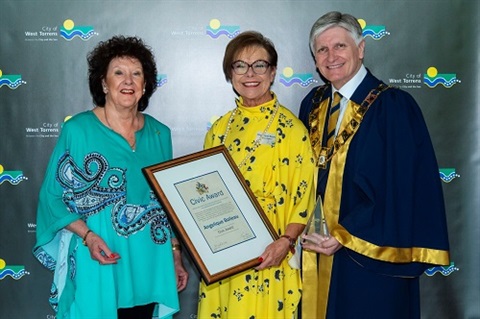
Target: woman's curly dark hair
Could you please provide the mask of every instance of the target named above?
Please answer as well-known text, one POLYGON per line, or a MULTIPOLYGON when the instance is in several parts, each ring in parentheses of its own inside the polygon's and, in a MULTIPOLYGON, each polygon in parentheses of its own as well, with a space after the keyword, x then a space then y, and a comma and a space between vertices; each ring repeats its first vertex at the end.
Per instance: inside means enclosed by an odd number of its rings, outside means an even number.
POLYGON ((88 66, 88 75, 89 87, 92 98, 96 106, 104 107, 106 102, 103 90, 102 83, 106 76, 108 67, 112 59, 119 57, 127 57, 136 58, 141 64, 143 69, 145 84, 145 92, 138 104, 138 110, 143 111, 148 107, 149 99, 157 88, 157 70, 154 56, 150 47, 144 44, 143 40, 137 37, 127 37, 120 35, 111 37, 109 40, 100 42, 87 56, 88 66))

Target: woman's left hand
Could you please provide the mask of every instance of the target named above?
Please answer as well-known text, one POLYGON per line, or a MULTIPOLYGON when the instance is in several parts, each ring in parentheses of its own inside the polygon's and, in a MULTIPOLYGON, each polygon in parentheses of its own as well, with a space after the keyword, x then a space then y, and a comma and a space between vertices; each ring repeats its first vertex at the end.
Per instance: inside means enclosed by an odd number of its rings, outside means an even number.
POLYGON ((175 269, 177 280, 177 291, 181 291, 186 288, 188 280, 188 273, 183 266, 183 264, 181 260, 181 256, 180 252, 176 252, 175 251, 174 256, 175 262, 174 260, 175 269))
POLYGON ((305 226, 304 224, 295 223, 291 223, 287 225, 284 234, 285 236, 281 237, 272 243, 267 246, 265 250, 259 258, 261 262, 255 269, 260 270, 270 267, 275 266, 279 266, 283 260, 284 260, 291 248, 290 245, 290 240, 284 237, 297 238, 303 230, 305 226))
MULTIPOLYGON (((175 272, 177 284, 177 290, 180 291, 186 288, 188 280, 189 275, 187 271, 185 269, 183 265, 182 257, 180 248, 173 251, 175 272)), ((180 247, 179 243, 177 239, 173 239, 172 242, 173 245, 180 247)))
POLYGON ((262 263, 255 268, 257 270, 262 270, 274 266, 279 266, 283 260, 284 260, 288 253, 290 248, 290 244, 289 241, 282 237, 267 246, 265 250, 259 258, 262 263))

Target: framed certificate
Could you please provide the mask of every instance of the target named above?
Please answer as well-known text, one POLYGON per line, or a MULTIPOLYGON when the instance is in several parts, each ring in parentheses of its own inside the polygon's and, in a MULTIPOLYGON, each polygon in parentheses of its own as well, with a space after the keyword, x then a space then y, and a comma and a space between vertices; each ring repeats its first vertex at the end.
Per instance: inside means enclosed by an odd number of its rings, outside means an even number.
POLYGON ((258 258, 263 252, 267 245, 278 239, 278 235, 272 226, 244 179, 241 173, 225 147, 221 145, 216 147, 143 168, 143 172, 160 201, 179 237, 190 254, 205 282, 210 284, 260 264, 258 258))

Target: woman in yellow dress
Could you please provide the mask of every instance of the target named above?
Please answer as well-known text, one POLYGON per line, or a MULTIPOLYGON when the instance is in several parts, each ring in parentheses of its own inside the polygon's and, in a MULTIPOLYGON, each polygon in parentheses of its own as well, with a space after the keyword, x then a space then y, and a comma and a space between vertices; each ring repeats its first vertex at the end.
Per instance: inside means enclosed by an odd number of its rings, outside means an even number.
POLYGON ((290 319, 295 318, 302 288, 299 268, 291 260, 297 238, 304 228, 308 215, 314 204, 314 165, 308 132, 302 123, 292 112, 280 104, 271 89, 275 77, 278 55, 271 41, 258 32, 249 31, 242 33, 229 42, 226 48, 223 64, 223 68, 227 81, 231 82, 238 97, 235 108, 223 116, 214 123, 205 138, 204 148, 210 148, 222 144, 226 146, 280 238, 267 246, 259 258, 261 262, 256 268, 245 271, 209 285, 200 282, 198 318, 237 318, 246 319, 281 318, 290 319))

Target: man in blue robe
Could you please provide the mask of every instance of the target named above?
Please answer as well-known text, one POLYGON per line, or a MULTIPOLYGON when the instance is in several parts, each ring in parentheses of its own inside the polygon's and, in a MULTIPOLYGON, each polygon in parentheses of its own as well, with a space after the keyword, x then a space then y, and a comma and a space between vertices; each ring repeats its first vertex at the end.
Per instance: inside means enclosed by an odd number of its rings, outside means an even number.
POLYGON ((310 32, 310 45, 318 70, 328 83, 312 90, 302 101, 299 117, 309 129, 318 168, 318 182, 317 193, 323 198, 323 212, 329 232, 328 236, 313 233, 303 236, 304 260, 304 292, 302 304, 302 319, 323 318, 347 319, 356 318, 387 318, 391 319, 420 318, 419 276, 433 265, 449 265, 449 247, 444 203, 438 166, 428 131, 420 109, 410 94, 397 88, 389 87, 372 75, 363 65, 365 42, 360 24, 354 16, 331 11, 318 19, 310 32), (338 92, 340 97, 339 108, 333 98, 338 92), (329 125, 329 119, 338 117, 333 123, 329 125))

